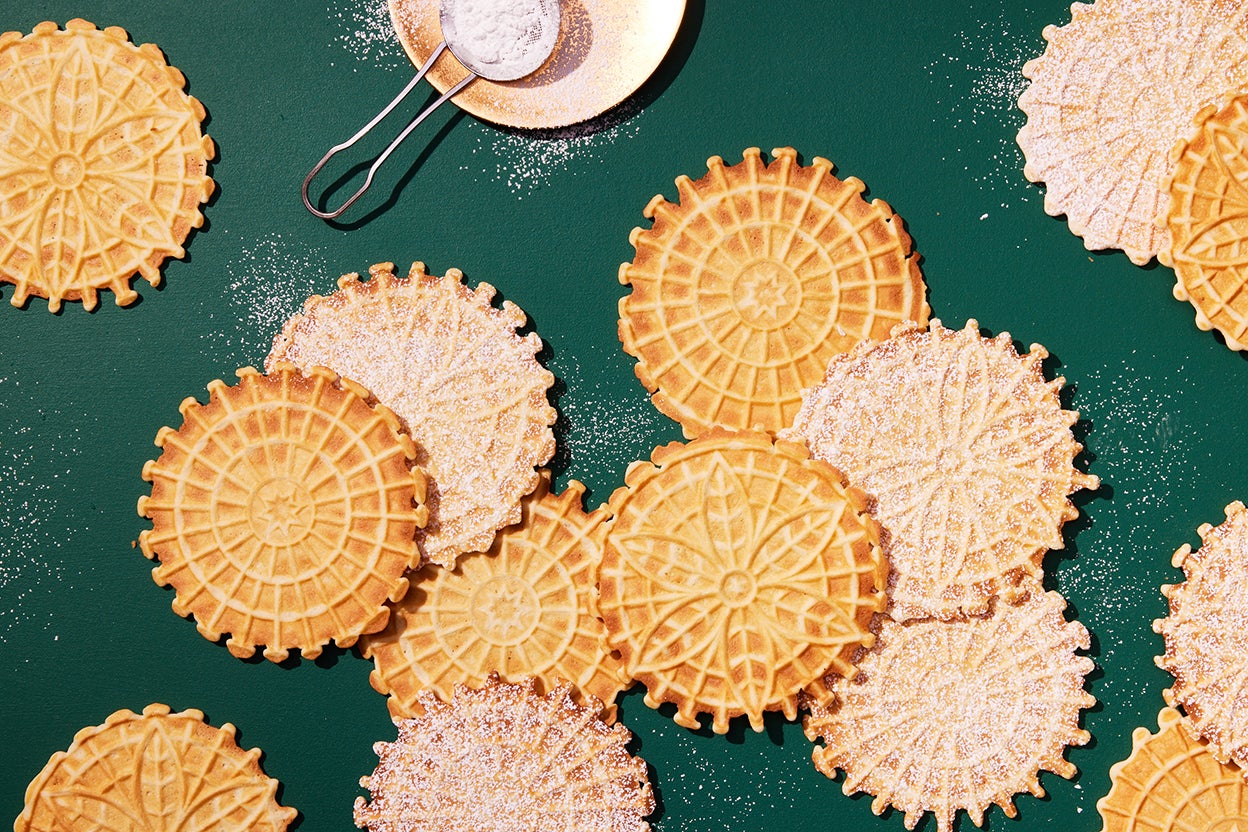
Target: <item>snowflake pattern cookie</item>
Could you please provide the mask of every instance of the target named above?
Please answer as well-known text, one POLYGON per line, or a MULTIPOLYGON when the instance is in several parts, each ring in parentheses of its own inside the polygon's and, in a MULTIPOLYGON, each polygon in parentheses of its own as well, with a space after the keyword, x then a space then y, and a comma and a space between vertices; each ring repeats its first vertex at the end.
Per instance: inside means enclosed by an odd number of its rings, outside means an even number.
POLYGON ((51 22, 40 23, 28 36, 14 31, 0 35, 0 229, 0 281, 15 284, 11 302, 21 306, 30 295, 46 298, 51 312, 59 310, 64 300, 80 300, 87 310, 95 308, 100 290, 112 290, 118 305, 128 305, 139 297, 130 284, 136 273, 153 286, 161 282, 161 265, 167 258, 183 257, 186 237, 203 223, 201 208, 215 189, 206 167, 216 151, 213 142, 200 131, 205 108, 184 92, 185 78, 152 43, 136 47, 120 27, 102 29, 77 18, 61 29, 51 22))
POLYGON ((878 815, 891 805, 904 813, 904 827, 912 830, 926 812, 934 813, 938 832, 950 832, 960 809, 979 827, 990 804, 999 805, 1010 818, 1017 815, 1012 796, 1021 792, 1044 796, 1037 774, 1043 769, 1070 779, 1076 768, 1062 757, 1067 746, 1086 744, 1091 736, 1079 727, 1080 712, 1096 702, 1083 688, 1085 675, 1094 668, 1091 659, 1075 653, 1090 648, 1090 635, 1081 624, 1064 619, 1065 601, 1058 593, 1037 591, 1017 606, 999 602, 985 615, 943 622, 935 619, 897 623, 881 615, 875 622, 878 641, 858 659, 859 676, 833 682, 833 704, 813 703, 804 724, 808 738, 824 742, 812 754, 817 769, 831 777, 844 770, 843 792, 873 794, 872 811, 878 815))
POLYGON ((697 729, 699 714, 711 714, 713 731, 725 734, 732 717, 745 714, 755 731, 763 730, 763 712, 776 709, 795 719, 799 692, 829 672, 852 673, 848 658, 859 646, 873 641, 868 629, 871 616, 882 607, 886 567, 879 552, 875 523, 861 513, 866 501, 833 467, 811 458, 803 447, 756 432, 715 428, 688 444, 675 443, 656 449, 650 462, 635 462, 608 503, 612 513, 601 571, 599 609, 607 627, 609 644, 621 652, 627 675, 647 685, 646 704, 676 703, 676 723, 697 729))
POLYGON ((1039 344, 1020 357, 1006 333, 985 339, 973 319, 960 331, 948 330, 934 319, 929 330, 903 324, 886 341, 864 344, 830 362, 823 382, 803 394, 803 406, 786 438, 805 441, 815 457, 829 461, 871 497, 870 511, 882 528, 882 545, 891 567, 889 612, 895 619, 983 612, 991 598, 1028 577, 1039 578, 1044 552, 1063 547, 1062 525, 1079 514, 1068 496, 1081 489, 1097 488, 1100 480, 1075 469, 1072 462, 1082 449, 1070 432, 1078 413, 1063 410, 1057 393, 1065 380, 1045 381, 1041 364, 1048 354, 1039 344))
POLYGON ((147 832, 152 829, 203 832, 224 829, 245 829, 254 832, 284 832, 298 813, 277 803, 278 782, 266 776, 259 765, 260 750, 243 751, 236 743, 234 726, 227 723, 219 729, 206 725, 202 711, 190 710, 174 713, 164 704, 151 704, 139 715, 125 709, 111 714, 102 725, 80 730, 67 751, 55 753, 26 791, 26 805, 14 825, 15 832, 64 832, 89 829, 104 832, 147 832))
POLYGON ((313 296, 276 337, 266 367, 285 360, 303 368, 322 365, 365 386, 400 417, 420 450, 419 463, 429 477, 429 521, 418 537, 426 559, 450 567, 461 554, 488 549, 497 530, 520 520, 520 500, 539 485, 537 469, 553 457, 555 411, 546 398, 554 376, 535 359, 542 342, 534 332, 522 337, 515 331, 527 321, 524 312, 511 302, 493 307, 494 287, 482 282, 474 291, 463 284, 461 272, 452 268, 444 278, 426 274, 423 263, 414 264, 407 279, 395 277, 390 262, 370 268, 371 280, 361 281, 356 273, 344 276, 332 296, 313 296))

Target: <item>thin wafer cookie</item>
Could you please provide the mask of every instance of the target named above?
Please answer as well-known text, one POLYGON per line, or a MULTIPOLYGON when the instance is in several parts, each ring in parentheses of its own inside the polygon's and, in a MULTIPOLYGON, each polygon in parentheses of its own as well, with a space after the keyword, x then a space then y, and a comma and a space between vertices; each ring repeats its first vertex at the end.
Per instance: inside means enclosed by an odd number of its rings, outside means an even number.
POLYGON ((660 411, 677 420, 690 439, 710 425, 776 431, 788 425, 800 406, 799 391, 818 381, 829 359, 862 339, 883 338, 895 324, 908 320, 926 322, 929 312, 918 261, 902 223, 886 203, 861 199, 865 186, 858 178, 836 179, 830 161, 816 157, 808 167, 799 164, 793 148, 774 149, 772 163, 764 163, 757 148, 749 148, 739 165, 726 166, 719 156, 708 160, 708 174, 695 182, 684 176, 677 178, 678 204, 657 195, 644 209, 654 226, 634 229, 630 237, 636 257, 620 267, 620 281, 633 289, 619 304, 619 336, 625 350, 639 360, 634 370, 660 411))
POLYGON ((474 291, 462 284, 463 273, 451 268, 444 277, 428 276, 422 263, 414 264, 407 279, 396 278, 390 262, 372 266, 369 281, 349 273, 339 281, 339 290, 327 297, 313 296, 276 337, 265 366, 284 360, 305 368, 320 364, 363 384, 402 419, 422 453, 418 461, 429 477, 429 522, 417 540, 428 560, 449 567, 460 554, 487 549, 497 529, 520 520, 520 499, 538 485, 538 468, 553 456, 555 411, 546 398, 554 376, 535 360, 542 342, 534 332, 522 337, 515 331, 527 321, 524 312, 510 301, 493 308, 494 287, 482 282, 474 291))
POLYGON ((228 723, 217 729, 206 724, 203 713, 195 709, 172 713, 167 705, 151 704, 140 715, 124 709, 111 714, 102 725, 79 730, 68 750, 56 753, 26 790, 25 807, 13 826, 16 832, 66 832, 70 830, 107 830, 142 832, 159 829, 199 832, 223 829, 246 829, 255 832, 283 832, 298 813, 276 802, 277 781, 267 777, 259 766, 260 750, 243 751, 236 743, 234 726, 228 723))
POLYGON ((164 453, 144 466, 143 477, 152 483, 151 495, 140 498, 137 510, 154 524, 138 538, 144 555, 161 561, 152 571, 155 582, 175 588, 174 612, 195 617, 200 634, 213 641, 228 633, 227 647, 235 656, 248 657, 262 644, 265 658, 282 662, 294 647, 311 659, 331 640, 347 648, 362 634, 384 628, 390 612, 384 601, 400 599, 409 587, 403 572, 420 561, 414 538, 426 517, 424 476, 413 465, 416 449, 392 412, 373 402, 367 390, 320 367, 306 375, 283 363, 266 376, 249 367, 238 371, 239 383, 232 387, 219 380, 210 384, 207 405, 188 397, 179 408, 185 421, 179 429, 162 428, 155 441, 164 453))
POLYGON ((866 496, 846 485, 841 474, 797 445, 757 432, 714 428, 688 444, 673 443, 656 449, 650 462, 635 462, 608 503, 612 512, 600 576, 599 609, 607 628, 609 643, 621 652, 627 674, 647 685, 646 704, 676 703, 676 723, 696 729, 699 713, 710 713, 715 733, 726 733, 731 717, 745 713, 755 731, 762 731, 764 711, 779 710, 795 719, 798 693, 828 671, 853 672, 846 659, 861 645, 872 643, 868 627, 872 614, 882 608, 886 567, 879 553, 875 523, 861 514, 866 496))
POLYGON ((606 512, 603 507, 587 514, 581 507, 585 486, 573 480, 561 495, 549 494, 549 472, 543 472, 538 488, 523 499, 521 522, 499 532, 489 551, 461 556, 453 570, 428 564, 413 579, 411 591, 395 605, 387 629, 361 640, 363 651, 376 665, 369 679, 376 690, 389 695, 389 708, 395 716, 413 716, 421 690, 429 689, 448 702, 456 683, 479 685, 494 671, 506 682, 535 676, 541 692, 566 679, 575 685, 577 697, 587 694, 602 702, 612 716, 616 696, 627 686, 620 662, 606 646, 604 627, 595 610, 595 574, 601 560, 606 512))
POLYGON ((1062 525, 1079 514, 1068 497, 1077 490, 1098 487, 1099 479, 1076 470, 1072 463, 1081 450, 1070 429, 1078 414, 1061 409, 1058 392, 1065 380, 1045 381, 1041 364, 1048 354, 1039 344, 1020 357, 1006 333, 984 339, 973 319, 960 331, 948 330, 934 319, 930 331, 903 324, 884 342, 866 343, 831 361, 823 382, 804 393, 803 408, 784 437, 805 441, 815 457, 829 461, 871 496, 870 512, 882 526, 882 545, 891 567, 889 613, 898 620, 933 615, 946 618, 985 610, 990 599, 1028 576, 1039 578, 1044 552, 1063 546, 1062 525))
POLYGON ((1248 829, 1248 790, 1238 768, 1218 762, 1203 743, 1191 735, 1178 712, 1166 707, 1158 716, 1159 731, 1154 735, 1141 726, 1132 733, 1132 752, 1128 758, 1110 768, 1111 791, 1096 803, 1103 821, 1102 832, 1237 832, 1248 829))
POLYGON ((1026 159, 1024 174, 1030 181, 1046 183, 1045 211, 1053 216, 1066 214, 1071 232, 1083 238, 1086 249, 1121 248, 1135 264, 1146 264, 1163 246, 1163 230, 1155 223, 1165 204, 1164 180, 1173 169, 1169 154, 1175 143, 1185 136, 1197 111, 1248 82, 1248 4, 1234 0, 1098 0, 1094 4, 1072 3, 1072 21, 1064 27, 1045 27, 1046 51, 1023 66, 1023 75, 1031 81, 1017 103, 1029 118, 1017 137, 1026 159))
POLYGON ((1197 326, 1203 330, 1216 329, 1224 335, 1227 346, 1237 350, 1248 349, 1248 238, 1248 93, 1225 100, 1220 107, 1211 104, 1197 115, 1194 133, 1172 150, 1173 174, 1162 188, 1169 195, 1169 205, 1163 221, 1168 232, 1166 245, 1159 253, 1159 260, 1176 271, 1175 298, 1188 301, 1195 307, 1197 326))
POLYGON ((97 28, 85 20, 73 19, 61 30, 52 22, 39 23, 28 36, 14 31, 0 35, 0 250, 0 281, 16 285, 10 302, 21 306, 30 295, 47 298, 50 311, 58 311, 63 300, 81 300, 86 309, 95 308, 99 290, 112 290, 118 305, 127 305, 139 297, 130 284, 136 273, 155 287, 161 280, 160 266, 166 258, 184 256, 183 244, 192 230, 202 225, 201 207, 215 188, 206 167, 216 151, 213 142, 200 131, 205 108, 183 91, 186 81, 153 44, 134 46, 120 27, 97 28))
POLYGON ((1248 583, 1248 510, 1238 500, 1225 507, 1226 521, 1216 527, 1206 523, 1198 529, 1203 544, 1196 550, 1185 544, 1173 555, 1173 566, 1182 568, 1186 581, 1161 587, 1168 600, 1169 615, 1154 622, 1153 629, 1164 637, 1165 650, 1156 663, 1174 677, 1174 685, 1165 693, 1168 705, 1181 707, 1197 733, 1209 743, 1210 752, 1220 761, 1248 768, 1248 717, 1243 680, 1248 672, 1248 600, 1243 589, 1248 583))
POLYGON ((356 798, 354 817, 356 825, 374 832, 526 832, 530 830, 595 830, 599 832, 645 832, 651 826, 643 819, 656 808, 644 761, 627 753, 631 733, 621 725, 607 726, 597 715, 599 702, 577 706, 566 683, 540 696, 531 680, 511 685, 490 677, 480 688, 457 685, 450 703, 441 702, 430 690, 419 694, 421 716, 394 720, 399 733, 395 742, 374 744, 380 762, 373 774, 360 780, 372 799, 356 798))
POLYGON ((1056 593, 1038 590, 1017 606, 999 602, 986 615, 947 621, 928 619, 898 623, 879 615, 873 625, 879 639, 856 660, 860 672, 854 680, 838 679, 833 684, 834 704, 813 703, 803 725, 808 738, 824 742, 812 752, 816 768, 830 777, 845 771, 844 793, 866 792, 874 796, 871 809, 878 815, 891 805, 904 813, 904 827, 912 830, 926 812, 934 813, 938 832, 952 831, 958 810, 965 810, 977 827, 982 825, 985 810, 995 803, 1010 817, 1016 816, 1015 793, 1045 794, 1037 776, 1042 769, 1070 779, 1076 768, 1062 756, 1067 745, 1085 745, 1091 736, 1079 727, 1080 711, 1096 703, 1083 689, 1084 676, 1094 668, 1091 660, 1075 652, 1089 649, 1090 635, 1081 624, 1064 620, 1065 600, 1056 593))

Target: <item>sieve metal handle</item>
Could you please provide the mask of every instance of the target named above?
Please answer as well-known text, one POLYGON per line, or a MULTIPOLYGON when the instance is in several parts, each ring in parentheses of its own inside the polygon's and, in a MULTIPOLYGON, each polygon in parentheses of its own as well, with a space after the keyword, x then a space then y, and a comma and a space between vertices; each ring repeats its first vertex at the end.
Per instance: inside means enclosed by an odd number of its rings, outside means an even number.
POLYGON ((333 219, 342 214, 369 189, 378 169, 398 146, 423 120, 443 103, 457 94, 478 76, 472 73, 456 84, 412 120, 407 126, 386 148, 370 166, 364 184, 339 207, 332 211, 322 211, 314 207, 309 197, 309 188, 313 179, 336 154, 352 146, 366 135, 398 106, 424 77, 447 46, 445 41, 438 45, 430 56, 420 68, 418 73, 392 101, 351 138, 332 147, 312 169, 304 179, 301 189, 302 201, 309 212, 323 219, 333 219))

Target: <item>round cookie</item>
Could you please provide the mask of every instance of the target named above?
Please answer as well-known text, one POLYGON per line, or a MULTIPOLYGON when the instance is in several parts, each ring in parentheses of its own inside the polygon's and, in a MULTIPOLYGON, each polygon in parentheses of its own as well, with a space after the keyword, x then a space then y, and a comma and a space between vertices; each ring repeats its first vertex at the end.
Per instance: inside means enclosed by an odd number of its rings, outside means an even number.
POLYGON ((774 149, 772 162, 764 163, 758 148, 748 148, 741 163, 729 167, 713 156, 702 179, 677 178, 679 201, 674 204, 657 195, 643 210, 654 226, 631 232, 636 257, 620 267, 619 280, 633 289, 619 304, 619 336, 625 351, 638 359, 635 371, 659 410, 679 422, 689 439, 711 426, 776 431, 788 425, 800 406, 799 391, 819 380, 829 359, 863 339, 880 339, 901 321, 926 322, 929 312, 917 257, 901 221, 884 201, 863 201, 864 184, 856 178, 836 179, 830 161, 816 157, 808 167, 799 164, 793 148, 774 149))
POLYGON ((1025 157, 1024 175, 1032 182, 1045 182, 1044 210, 1052 216, 1066 215, 1071 232, 1083 238, 1086 249, 1121 248, 1135 264, 1145 265, 1164 246, 1164 231, 1155 222, 1165 206, 1164 180, 1173 169, 1170 151, 1187 132, 1198 111, 1248 82, 1248 4, 1218 0, 1101 0, 1071 4, 1072 19, 1066 26, 1045 26, 1046 52, 1025 64, 1021 73, 1031 82, 1017 102, 1028 118, 1017 138, 1025 157))
POLYGON ((176 829, 182 832, 208 832, 225 828, 269 832, 284 832, 297 816, 295 809, 280 806, 276 801, 277 781, 267 777, 259 766, 260 750, 243 751, 236 743, 234 726, 228 723, 217 729, 206 724, 202 711, 190 710, 174 713, 164 704, 151 704, 140 715, 124 709, 111 714, 102 725, 79 730, 67 751, 57 752, 27 789, 25 807, 13 826, 16 832, 62 832, 81 829, 130 830, 176 829))
POLYGON ((1132 752, 1128 758, 1110 768, 1111 790, 1096 803, 1103 821, 1102 832, 1185 832, 1190 829, 1211 832, 1234 832, 1248 828, 1248 789, 1238 768, 1217 761, 1204 743, 1193 737, 1176 710, 1165 707, 1158 716, 1159 731, 1154 735, 1145 728, 1137 728, 1132 735, 1132 752))
POLYGON ((1063 546, 1062 525, 1079 514, 1068 496, 1081 489, 1098 487, 1098 479, 1074 469, 1073 462, 1081 448, 1069 430, 1079 415, 1062 409, 1058 393, 1064 379, 1046 382, 1041 364, 1048 354, 1039 344, 1020 357, 1006 333, 985 339, 973 319, 960 331, 948 330, 935 319, 929 331, 912 325, 898 326, 887 341, 863 344, 830 362, 822 383, 804 392, 802 409, 783 437, 806 442, 814 456, 837 467, 870 496, 869 511, 882 527, 882 547, 891 567, 888 613, 897 620, 928 616, 948 618, 985 611, 991 598, 1028 577, 1039 578, 1044 553, 1063 546))
POLYGON ((229 652, 246 659, 262 644, 265 658, 282 662, 293 647, 313 659, 331 639, 344 648, 385 626, 390 611, 384 602, 401 598, 409 586, 403 572, 420 561, 414 537, 426 517, 424 476, 413 466, 416 450, 392 413, 373 402, 367 391, 321 367, 304 376, 291 365, 279 365, 267 377, 248 367, 238 371, 239 383, 232 387, 219 380, 210 384, 207 405, 188 397, 180 407, 185 422, 178 430, 163 427, 155 440, 164 453, 144 466, 143 477, 152 483, 152 494, 139 499, 138 510, 154 527, 141 533, 138 541, 145 556, 161 561, 152 571, 155 582, 175 588, 174 612, 196 618, 199 632, 213 642, 227 632, 229 652))
POLYGON ((1094 668, 1092 660, 1075 654, 1090 647, 1090 635, 1081 624, 1064 620, 1065 600, 1055 592, 1042 592, 1038 588, 1018 606, 999 602, 985 615, 946 621, 928 619, 898 623, 880 615, 873 625, 878 641, 858 658, 859 676, 833 682, 833 704, 813 703, 803 725, 808 738, 825 743, 812 752, 816 767, 830 778, 844 770, 844 793, 865 792, 874 796, 871 807, 877 816, 891 805, 904 813, 904 827, 912 830, 926 812, 934 813, 938 832, 951 832, 958 810, 965 810, 977 827, 982 825, 985 809, 996 803, 1010 817, 1017 815, 1012 796, 1023 791, 1044 796, 1037 774, 1044 769, 1070 779, 1076 768, 1062 757, 1067 745, 1085 745, 1091 736, 1079 727, 1080 711, 1096 703, 1083 689, 1084 676, 1094 668))
POLYGON ((1173 292, 1176 299, 1189 301, 1195 309, 1197 326, 1203 330, 1218 329, 1230 349, 1248 350, 1248 256, 1248 136, 1248 93, 1227 98, 1220 107, 1212 104, 1198 113, 1194 132, 1172 150, 1173 174, 1162 189, 1169 194, 1169 206, 1163 219, 1168 233, 1167 245, 1159 252, 1159 260, 1176 271, 1176 282, 1173 292))
POLYGON ((326 297, 312 296, 276 337, 265 367, 285 360, 306 369, 320 364, 364 385, 401 419, 420 450, 419 463, 429 477, 429 521, 417 538, 426 560, 451 567, 460 554, 488 549, 497 530, 520 520, 520 500, 538 486, 538 468, 553 456, 556 413, 546 397, 555 377, 535 359, 543 343, 535 333, 521 336, 515 331, 527 321, 524 312, 512 302, 493 307, 494 287, 482 282, 474 291, 462 283, 463 273, 451 268, 443 278, 426 274, 424 264, 414 264, 407 278, 397 278, 389 262, 371 267, 371 280, 361 281, 355 273, 342 277, 337 291, 326 297))
POLYGON ((1243 680, 1248 670, 1248 633, 1244 625, 1248 610, 1243 587, 1248 583, 1248 510, 1237 500, 1225 508, 1226 521, 1216 527, 1206 523, 1198 529, 1203 544, 1196 551, 1186 544, 1173 555, 1172 565, 1182 568, 1186 579, 1182 583, 1161 587, 1170 607, 1168 617, 1155 621, 1152 628, 1164 638, 1165 650, 1156 663, 1174 677, 1173 686, 1164 693, 1168 704, 1182 708, 1195 732, 1207 742, 1214 759, 1239 766, 1242 773, 1248 764, 1248 716, 1243 705, 1243 680))
POLYGON ((627 686, 619 659, 606 647, 604 627, 596 612, 595 574, 602 558, 606 513, 603 508, 587 513, 581 509, 585 486, 573 480, 561 495, 549 494, 549 472, 543 472, 538 488, 521 502, 521 521, 500 531, 488 552, 464 554, 453 569, 429 564, 414 575, 409 593, 394 605, 387 629, 362 639, 363 653, 375 663, 369 680, 375 689, 389 695, 389 710, 396 716, 412 716, 419 706, 419 693, 429 688, 444 701, 450 701, 455 683, 478 685, 494 672, 506 683, 534 676, 541 692, 565 680, 574 684, 576 697, 591 696, 605 705, 607 717, 613 717, 615 697, 627 686))
POLYGON ((356 798, 354 823, 373 832, 508 832, 518 829, 596 830, 600 832, 645 832, 651 828, 644 818, 656 809, 645 762, 627 752, 631 734, 621 725, 609 726, 596 716, 602 703, 575 704, 567 683, 539 696, 531 679, 512 685, 492 677, 479 687, 457 685, 450 702, 442 702, 429 690, 418 695, 420 716, 394 720, 398 734, 395 742, 374 744, 380 763, 360 784, 370 791, 370 799, 356 798))
POLYGON ((0 205, 0 281, 15 284, 11 302, 20 306, 32 295, 47 298, 49 311, 59 311, 63 300, 80 300, 88 311, 96 306, 99 290, 112 290, 118 305, 130 304, 139 296, 130 286, 136 274, 154 286, 160 284, 163 260, 184 256, 183 242, 204 222, 200 207, 215 189, 206 169, 216 147, 201 131, 205 108, 184 92, 185 78, 152 43, 136 47, 120 27, 97 28, 85 20, 73 19, 61 30, 52 22, 39 23, 28 36, 14 31, 0 35, 0 205))
POLYGON ((831 466, 811 458, 803 447, 757 432, 714 428, 688 444, 673 443, 656 449, 650 462, 636 462, 627 470, 626 485, 611 495, 609 524, 599 583, 599 609, 607 628, 609 644, 620 651, 627 675, 647 685, 646 704, 676 703, 675 722, 697 729, 699 713, 711 714, 713 731, 725 734, 732 717, 745 714, 755 731, 763 730, 763 712, 776 709, 795 719, 798 694, 828 672, 853 673, 847 658, 861 645, 872 643, 869 620, 884 604, 883 590, 887 568, 880 554, 875 523, 861 514, 866 500, 831 466))

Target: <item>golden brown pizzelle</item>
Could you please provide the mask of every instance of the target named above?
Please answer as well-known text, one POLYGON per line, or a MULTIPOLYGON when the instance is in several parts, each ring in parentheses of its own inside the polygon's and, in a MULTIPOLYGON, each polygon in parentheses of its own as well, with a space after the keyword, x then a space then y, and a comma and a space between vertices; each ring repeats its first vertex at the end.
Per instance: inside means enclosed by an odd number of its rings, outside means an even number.
POLYGON ((876 524, 861 513, 866 499, 831 466, 811 458, 804 448, 760 432, 713 429, 687 444, 675 443, 656 449, 649 462, 634 462, 609 502, 611 514, 599 582, 599 607, 612 646, 621 652, 627 674, 647 685, 646 704, 676 703, 676 723, 696 729, 699 714, 711 714, 714 732, 726 733, 731 717, 745 714, 754 730, 762 730, 764 711, 777 710, 794 719, 798 694, 828 671, 853 672, 847 660, 856 648, 873 640, 867 628, 872 614, 881 609, 887 568, 878 550, 876 524))
POLYGON ((47 298, 49 311, 58 311, 65 300, 80 300, 87 310, 95 308, 99 291, 111 289, 119 306, 138 299, 130 283, 137 274, 154 286, 160 284, 162 261, 183 256, 186 237, 203 223, 201 208, 215 189, 206 169, 216 147, 200 128, 206 112, 200 103, 184 92, 185 76, 169 65, 156 45, 135 46, 120 27, 99 29, 85 20, 73 19, 61 30, 54 22, 39 23, 29 35, 10 31, 0 36, 0 205, 0 281, 15 284, 11 302, 20 306, 31 296, 47 298))
POLYGON ((265 367, 284 360, 305 368, 321 364, 366 386, 403 421, 419 448, 419 463, 429 477, 429 522, 417 539, 428 561, 451 567, 460 554, 487 549, 498 529, 520 520, 520 499, 538 486, 538 468, 553 456, 555 411, 546 396, 555 379, 535 358, 543 343, 536 333, 518 334, 527 317, 513 302, 492 306, 495 289, 485 282, 468 289, 459 270, 451 269, 443 278, 427 274, 423 263, 415 263, 406 279, 395 276, 391 262, 372 266, 368 281, 350 273, 340 280, 338 290, 327 297, 312 296, 276 337, 265 367))
POLYGON ((1062 525, 1079 514, 1068 496, 1079 490, 1096 488, 1100 480, 1073 467, 1081 448, 1070 431, 1079 414, 1063 410, 1058 395, 1064 380, 1046 381, 1041 365, 1048 352, 1036 344, 1027 355, 1017 354, 1007 332, 986 339, 973 319, 961 330, 949 330, 933 319, 930 329, 901 324, 887 340, 862 344, 830 362, 822 382, 803 393, 803 405, 792 426, 780 436, 806 442, 814 456, 835 465, 871 497, 870 512, 882 527, 882 546, 890 564, 889 614, 896 619, 931 616, 949 618, 985 610, 991 598, 1028 578, 1039 578, 1044 553, 1063 546, 1062 525))
POLYGON ((210 727, 198 709, 174 713, 164 704, 151 704, 139 714, 124 709, 111 714, 102 725, 79 730, 67 751, 57 752, 27 789, 25 806, 14 824, 15 832, 62 832, 85 829, 143 832, 154 829, 173 829, 190 832, 243 828, 255 832, 283 832, 298 814, 294 809, 280 806, 275 798, 279 783, 265 775, 259 764, 260 750, 243 751, 236 743, 234 726, 228 723, 219 728, 210 727))
POLYGON ((429 564, 414 575, 409 593, 395 605, 387 628, 362 640, 363 653, 375 663, 369 680, 375 689, 388 695, 391 714, 411 717, 419 706, 418 696, 427 689, 449 702, 456 682, 479 686, 493 672, 506 682, 535 676, 540 694, 564 680, 573 682, 578 699, 587 694, 605 705, 607 717, 613 718, 615 698, 627 685, 619 659, 607 648, 605 630, 596 610, 595 574, 602 557, 606 508, 586 513, 581 506, 586 487, 573 480, 562 494, 550 494, 550 474, 544 470, 538 488, 523 499, 521 521, 500 531, 488 552, 464 554, 453 569, 429 564))
POLYGON ((745 429, 758 427, 774 432, 788 425, 800 406, 799 391, 818 381, 829 359, 860 340, 884 337, 895 324, 908 320, 926 322, 929 311, 917 256, 900 219, 883 200, 863 201, 864 184, 856 178, 837 179, 828 160, 817 157, 801 166, 792 147, 775 149, 768 164, 756 148, 748 148, 741 163, 728 167, 718 155, 708 160, 708 173, 696 181, 679 176, 677 204, 656 196, 643 210, 654 226, 631 232, 635 258, 620 267, 619 279, 633 290, 619 302, 619 336, 625 350, 639 360, 634 370, 660 410, 680 423, 689 439, 711 425, 745 429))
POLYGON ((179 408, 185 420, 179 429, 163 428, 155 439, 163 454, 143 467, 143 478, 152 482, 152 493, 139 499, 138 510, 154 524, 138 538, 144 555, 160 561, 151 574, 157 583, 175 588, 174 612, 195 617, 200 634, 213 641, 228 633, 227 646, 235 656, 248 657, 262 644, 265 658, 282 662, 295 647, 311 659, 331 640, 344 647, 385 626, 390 611, 384 602, 401 598, 409 586, 405 571, 420 561, 414 535, 426 520, 424 475, 413 466, 416 449, 392 412, 374 402, 367 390, 320 367, 305 374, 283 363, 266 376, 249 367, 238 371, 239 383, 232 387, 219 380, 210 384, 207 405, 188 397, 179 408))
POLYGON ((420 716, 394 720, 399 734, 393 743, 375 743, 380 764, 360 784, 370 792, 370 799, 356 798, 354 817, 356 825, 374 832, 521 832, 525 830, 597 830, 601 832, 644 832, 650 828, 645 819, 656 807, 644 760, 630 755, 626 747, 633 735, 621 725, 608 726, 597 716, 602 703, 576 704, 566 683, 540 696, 531 678, 510 685, 492 677, 479 686, 457 685, 449 702, 442 702, 429 690, 418 695, 420 716))
POLYGON ((1076 768, 1062 757, 1067 746, 1086 744, 1091 736, 1079 727, 1080 711, 1096 703, 1082 688, 1093 661, 1075 652, 1090 648, 1090 636, 1082 624, 1064 619, 1065 600, 1055 592, 1043 592, 1038 586, 1017 605, 998 600, 986 614, 945 621, 926 619, 898 623, 880 615, 872 625, 878 640, 857 657, 858 677, 833 681, 833 704, 813 703, 803 724, 808 738, 824 743, 812 752, 816 767, 831 778, 844 771, 843 792, 873 794, 872 811, 878 815, 891 805, 904 813, 904 827, 912 830, 927 811, 935 815, 938 832, 951 832, 958 811, 965 810, 977 827, 982 825, 985 810, 995 803, 1010 817, 1017 815, 1012 796, 1021 792, 1044 796, 1037 774, 1043 769, 1070 779, 1076 768))
POLYGON ((1211 832, 1234 832, 1248 828, 1248 788, 1238 767, 1219 762, 1204 743, 1192 736, 1178 711, 1165 707, 1158 716, 1159 731, 1155 734, 1142 727, 1132 733, 1132 752, 1128 758, 1113 765, 1110 770, 1111 790, 1096 803, 1103 822, 1102 832, 1185 832, 1196 829, 1211 832))
POLYGON ((1230 349, 1248 350, 1248 292, 1244 291, 1248 275, 1248 93, 1240 93, 1203 109, 1196 115, 1194 131, 1171 150, 1172 174, 1162 187, 1168 195, 1168 207, 1161 221, 1168 232, 1158 260, 1175 270, 1177 280, 1173 292, 1176 299, 1189 301, 1195 309, 1197 326, 1203 330, 1218 329, 1230 349))

